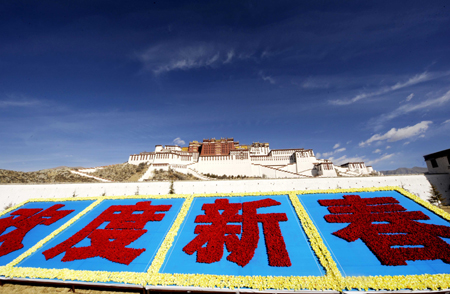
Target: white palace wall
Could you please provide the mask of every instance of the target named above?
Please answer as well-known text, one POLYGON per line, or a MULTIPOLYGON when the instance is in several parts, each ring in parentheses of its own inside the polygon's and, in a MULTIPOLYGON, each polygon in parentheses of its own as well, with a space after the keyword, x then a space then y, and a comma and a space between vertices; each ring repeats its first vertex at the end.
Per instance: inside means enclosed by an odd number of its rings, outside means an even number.
POLYGON ((197 164, 191 164, 190 168, 194 169, 204 174, 215 174, 220 176, 224 174, 230 176, 247 175, 252 175, 252 170, 250 162, 248 159, 240 160, 232 160, 230 157, 232 156, 205 156, 200 158, 197 164), (221 172, 218 174, 218 170, 221 172))
MULTIPOLYGON (((432 182, 448 201, 450 197, 450 174, 436 174, 434 175, 411 175, 397 176, 318 178, 292 179, 233 180, 205 181, 174 181, 174 189, 177 194, 208 193, 266 192, 275 191, 309 190, 322 189, 377 187, 386 186, 400 186, 426 200, 429 196, 430 187, 432 182)), ((170 188, 170 182, 137 182, 133 183, 85 183, 63 184, 6 184, 0 185, 0 210, 9 203, 18 204, 30 198, 46 198, 77 197, 98 196, 105 195, 109 196, 132 195, 150 195, 167 194, 170 188)))

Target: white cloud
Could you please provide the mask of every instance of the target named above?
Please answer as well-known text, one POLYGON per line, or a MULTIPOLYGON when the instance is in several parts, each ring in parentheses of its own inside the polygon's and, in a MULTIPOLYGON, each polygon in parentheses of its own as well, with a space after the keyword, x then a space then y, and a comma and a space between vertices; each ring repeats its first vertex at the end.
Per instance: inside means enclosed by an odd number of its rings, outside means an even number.
POLYGON ((392 86, 382 88, 376 91, 364 93, 362 93, 350 99, 344 99, 330 100, 329 103, 335 105, 347 105, 352 104, 360 100, 380 95, 404 88, 420 83, 442 77, 450 74, 449 72, 443 73, 435 73, 423 72, 425 73, 418 74, 404 82, 399 82, 392 86))
POLYGON ((406 142, 402 145, 407 145, 411 143, 408 141, 406 142))
POLYGON ((177 70, 187 70, 199 68, 215 68, 232 62, 238 59, 246 59, 252 56, 254 52, 244 52, 236 54, 235 49, 229 46, 220 44, 205 43, 201 42, 189 44, 183 44, 175 42, 169 42, 167 43, 159 44, 151 47, 143 52, 136 54, 136 57, 144 64, 144 68, 151 71, 156 75, 177 70))
POLYGON ((30 107, 34 106, 38 104, 37 102, 29 101, 16 101, 4 100, 0 100, 0 108, 13 107, 30 107))
POLYGON ((324 157, 328 157, 334 154, 334 152, 326 152, 321 155, 324 157))
POLYGON ((232 60, 235 55, 235 53, 233 49, 231 49, 231 50, 227 52, 226 57, 227 55, 226 61, 225 59, 224 64, 226 64, 232 61, 232 60))
POLYGON ((390 149, 392 147, 390 146, 386 146, 386 149, 390 149))
POLYGON ((429 121, 423 121, 413 126, 408 126, 404 128, 397 129, 393 128, 386 133, 382 135, 378 134, 373 135, 372 137, 365 141, 359 143, 359 146, 362 147, 369 145, 373 142, 380 141, 384 141, 393 142, 401 140, 406 139, 420 135, 426 131, 431 123, 433 122, 429 121))
POLYGON ((338 153, 342 152, 346 150, 346 148, 341 148, 336 150, 335 149, 334 153, 338 153))
POLYGON ((402 114, 407 113, 418 110, 423 109, 441 106, 442 105, 450 101, 450 90, 443 95, 442 96, 435 99, 429 99, 416 104, 410 104, 404 105, 398 108, 395 112, 399 112, 402 114))
POLYGON ((308 78, 301 83, 301 87, 305 89, 314 89, 325 88, 329 88, 331 83, 322 81, 319 79, 308 78))
POLYGON ((338 143, 336 143, 333 148, 334 149, 341 147, 340 146, 340 144, 338 143))
POLYGON ((365 158, 363 157, 348 157, 345 155, 336 159, 332 158, 329 159, 332 160, 335 165, 341 165, 348 162, 365 162, 365 158))
POLYGON ((414 93, 411 93, 411 94, 407 96, 406 101, 407 102, 408 102, 414 97, 414 93))
POLYGON ((329 159, 331 160, 333 158, 329 156, 331 156, 338 153, 342 152, 346 150, 346 148, 341 148, 330 152, 326 152, 321 154, 320 153, 316 153, 316 157, 319 158, 320 158, 320 155, 325 158, 330 157, 329 159))
POLYGON ((373 153, 377 154, 382 152, 382 150, 380 149, 375 149, 377 150, 373 151, 373 153))
POLYGON ((447 120, 442 123, 443 124, 445 124, 450 123, 450 119, 447 120))
POLYGON ((175 144, 179 146, 184 145, 185 145, 185 141, 183 140, 179 137, 178 137, 174 139, 173 142, 175 144))
POLYGON ((395 153, 391 154, 385 154, 379 158, 378 159, 370 160, 366 162, 366 165, 372 165, 381 161, 383 161, 393 157, 394 155, 395 157, 395 153))
POLYGON ((263 75, 265 74, 261 71, 260 70, 259 74, 261 78, 265 81, 267 81, 271 84, 275 84, 275 80, 270 76, 263 75))
POLYGON ((43 103, 42 102, 36 99, 32 99, 20 94, 19 95, 15 94, 8 94, 6 100, 0 100, 0 108, 15 107, 34 107, 39 105, 43 103))
POLYGON ((406 104, 399 107, 393 111, 387 114, 382 115, 381 117, 376 120, 375 125, 380 126, 385 122, 393 119, 401 115, 408 114, 408 113, 420 110, 425 110, 433 108, 439 107, 449 102, 450 102, 450 91, 448 91, 440 97, 433 99, 428 99, 416 104, 406 104))
POLYGON ((402 83, 400 82, 389 88, 392 90, 395 90, 407 87, 415 84, 433 79, 433 74, 427 73, 429 72, 425 72, 421 74, 418 74, 415 76, 409 79, 408 80, 408 81, 402 83))

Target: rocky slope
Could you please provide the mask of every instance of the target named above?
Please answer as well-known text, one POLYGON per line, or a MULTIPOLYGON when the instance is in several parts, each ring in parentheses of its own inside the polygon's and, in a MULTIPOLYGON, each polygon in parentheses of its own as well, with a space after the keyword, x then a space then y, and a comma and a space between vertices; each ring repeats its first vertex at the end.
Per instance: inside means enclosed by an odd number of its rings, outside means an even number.
POLYGON ((147 181, 170 181, 191 180, 199 180, 198 178, 190 174, 187 175, 173 170, 166 171, 162 170, 154 170, 153 173, 152 177, 147 181))
POLYGON ((0 169, 0 183, 63 183, 94 182, 99 182, 94 179, 81 176, 80 175, 72 174, 68 168, 62 168, 60 169, 50 169, 33 172, 25 172, 15 171, 0 169))
POLYGON ((139 165, 134 165, 126 163, 121 164, 117 164, 104 167, 100 168, 96 171, 88 174, 117 182, 122 182, 126 181, 130 182, 136 182, 144 174, 148 167, 144 162, 139 165))
POLYGON ((383 174, 386 175, 390 175, 409 174, 422 174, 427 172, 428 170, 427 168, 419 167, 414 167, 412 168, 399 168, 395 170, 379 171, 383 174))

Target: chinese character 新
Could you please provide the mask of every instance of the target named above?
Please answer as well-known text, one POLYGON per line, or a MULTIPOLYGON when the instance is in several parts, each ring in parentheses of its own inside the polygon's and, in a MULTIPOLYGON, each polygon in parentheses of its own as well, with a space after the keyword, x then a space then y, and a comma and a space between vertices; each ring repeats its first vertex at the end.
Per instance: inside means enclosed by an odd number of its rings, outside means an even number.
POLYGON ((272 199, 268 198, 267 199, 242 203, 229 203, 229 199, 216 199, 213 204, 205 204, 201 207, 205 214, 196 216, 195 223, 201 223, 201 225, 197 225, 194 232, 197 236, 183 248, 184 252, 190 255, 197 251, 197 262, 204 263, 211 263, 220 261, 223 255, 224 245, 230 253, 227 257, 228 260, 237 264, 242 267, 248 264, 253 257, 259 241, 259 230, 258 223, 262 224, 263 232, 270 266, 283 267, 290 267, 291 263, 280 228, 279 222, 284 222, 288 220, 285 213, 273 213, 261 214, 257 213, 257 208, 276 206, 282 204, 272 199), (243 214, 238 214, 241 209, 243 214), (238 234, 242 234, 240 240, 238 234))

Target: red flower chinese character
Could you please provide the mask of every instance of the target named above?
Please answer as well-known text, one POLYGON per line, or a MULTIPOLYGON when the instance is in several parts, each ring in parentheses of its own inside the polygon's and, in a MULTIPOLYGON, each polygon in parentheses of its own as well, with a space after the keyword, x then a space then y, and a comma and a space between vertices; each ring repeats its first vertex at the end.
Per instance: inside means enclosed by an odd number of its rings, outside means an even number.
POLYGON ((41 208, 29 209, 22 208, 12 213, 10 217, 0 219, 0 242, 2 242, 0 249, 0 256, 3 256, 12 252, 23 248, 24 246, 22 242, 26 234, 31 230, 38 225, 50 225, 63 218, 75 210, 64 210, 58 211, 56 210, 65 206, 62 204, 56 204, 43 211, 41 208), (16 229, 6 234, 2 235, 8 227, 15 227, 16 229))
POLYGON ((136 240, 148 231, 142 228, 150 221, 160 221, 164 218, 165 214, 156 214, 155 212, 169 211, 172 205, 151 205, 151 201, 138 202, 134 205, 114 205, 105 210, 101 214, 85 227, 70 238, 50 249, 43 252, 47 260, 53 258, 61 253, 66 252, 62 260, 64 262, 100 256, 111 261, 128 265, 138 256, 145 251, 145 248, 140 249, 128 248, 125 247, 136 240), (91 240, 91 245, 84 247, 72 247, 87 237, 91 240), (97 228, 105 222, 109 222, 103 230, 97 228))
POLYGON ((229 199, 216 199, 214 204, 203 204, 202 209, 206 215, 198 215, 195 220, 195 223, 212 223, 209 225, 197 225, 194 232, 197 236, 183 248, 184 252, 190 255, 197 251, 197 262, 206 263, 211 263, 220 261, 223 255, 224 244, 230 253, 227 257, 228 260, 237 264, 242 267, 248 264, 253 257, 259 241, 259 233, 258 222, 262 223, 267 252, 270 266, 285 267, 291 266, 291 262, 289 257, 279 225, 279 221, 288 221, 287 217, 285 213, 278 213, 258 214, 256 209, 282 204, 274 200, 269 198, 262 200, 242 203, 229 203, 229 199), (241 240, 236 234, 241 234, 242 230, 241 240), (242 215, 237 214, 242 208, 242 215), (242 223, 242 226, 238 224, 227 224, 230 223, 242 223), (206 247, 201 246, 207 243, 206 247))
POLYGON ((328 209, 331 214, 325 216, 326 221, 332 223, 351 223, 346 227, 333 233, 333 234, 349 242, 361 239, 377 257, 383 265, 407 265, 406 260, 432 260, 439 259, 450 264, 450 246, 439 237, 450 238, 450 227, 438 225, 421 223, 414 220, 429 220, 429 217, 420 211, 406 211, 395 198, 387 197, 362 198, 357 195, 344 195, 344 199, 326 200, 319 200, 319 204, 323 206, 329 206, 328 209))

